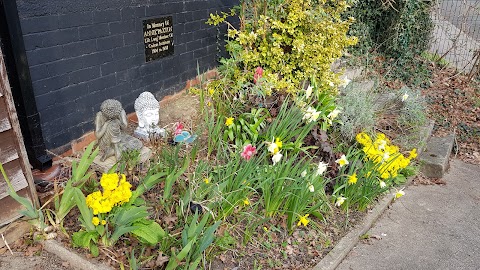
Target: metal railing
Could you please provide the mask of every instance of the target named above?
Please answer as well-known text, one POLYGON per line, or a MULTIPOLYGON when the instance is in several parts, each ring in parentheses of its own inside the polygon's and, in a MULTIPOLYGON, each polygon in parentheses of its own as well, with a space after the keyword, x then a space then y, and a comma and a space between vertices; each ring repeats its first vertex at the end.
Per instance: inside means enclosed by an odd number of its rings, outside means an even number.
POLYGON ((457 70, 470 76, 478 76, 480 72, 480 0, 437 0, 433 8, 431 16, 435 26, 432 35, 430 51, 437 54, 441 59, 445 59, 450 64, 457 68, 457 70))

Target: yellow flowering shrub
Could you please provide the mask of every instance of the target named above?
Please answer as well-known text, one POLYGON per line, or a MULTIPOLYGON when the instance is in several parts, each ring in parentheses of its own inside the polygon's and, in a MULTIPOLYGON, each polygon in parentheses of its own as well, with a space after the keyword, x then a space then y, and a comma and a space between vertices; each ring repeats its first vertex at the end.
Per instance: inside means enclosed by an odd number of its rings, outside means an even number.
POLYGON ((357 142, 361 144, 363 148, 362 149, 366 156, 366 160, 372 161, 373 163, 377 164, 376 169, 382 179, 395 178, 400 170, 407 167, 412 159, 413 159, 417 156, 416 149, 410 150, 408 157, 405 157, 399 150, 398 146, 393 145, 385 135, 381 133, 377 133, 375 139, 373 139, 366 133, 363 132, 356 135, 357 142))
MULTIPOLYGON (((101 186, 103 191, 96 191, 88 195, 86 199, 87 206, 93 210, 93 214, 96 215, 110 212, 114 206, 120 205, 129 201, 129 200, 132 195, 131 188, 131 184, 127 181, 124 174, 119 175, 115 173, 113 174, 103 174, 100 181, 101 186)), ((94 222, 97 223, 98 226, 98 222, 94 222)))
MULTIPOLYGON (((238 86, 248 82, 257 82, 255 73, 259 66, 262 70, 262 85, 268 85, 267 93, 273 90, 296 94, 305 80, 314 79, 320 83, 318 90, 323 91, 332 91, 332 86, 341 84, 339 76, 331 71, 331 64, 342 55, 346 47, 356 44, 358 38, 347 36, 348 29, 353 22, 354 18, 343 19, 341 15, 349 7, 345 0, 335 1, 335 5, 323 1, 301 0, 288 0, 283 2, 281 8, 271 7, 268 0, 262 3, 255 1, 246 1, 242 13, 245 14, 245 10, 264 10, 263 14, 248 16, 241 21, 240 30, 235 29, 231 24, 227 23, 229 28, 228 33, 227 50, 232 58, 221 62, 233 68, 227 73, 238 86), (233 60, 237 65, 230 65, 233 60)), ((226 16, 211 14, 209 24, 216 25, 225 21, 226 16)))

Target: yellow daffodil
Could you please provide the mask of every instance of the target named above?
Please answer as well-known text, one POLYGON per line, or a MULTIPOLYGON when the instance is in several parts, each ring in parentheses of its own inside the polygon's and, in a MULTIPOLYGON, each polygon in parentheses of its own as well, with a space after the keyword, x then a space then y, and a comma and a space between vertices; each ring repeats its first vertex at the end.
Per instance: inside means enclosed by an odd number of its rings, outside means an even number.
POLYGON ((308 214, 305 215, 300 217, 299 222, 298 221, 297 226, 304 225, 302 226, 307 226, 310 221, 306 218, 310 215, 308 214))
POLYGON ((397 199, 405 195, 405 192, 402 190, 400 190, 396 192, 395 195, 395 199, 397 199))
POLYGON ((230 117, 226 119, 225 124, 227 127, 231 127, 229 126, 233 125, 234 118, 230 117))
POLYGON ((243 201, 244 206, 246 206, 250 205, 250 202, 248 198, 245 198, 243 201))
POLYGON ((203 180, 205 184, 209 184, 210 182, 209 178, 206 178, 203 180))
POLYGON ((358 179, 356 173, 355 173, 351 175, 350 175, 348 179, 348 184, 351 185, 356 184, 358 179))
POLYGON ((101 220, 97 217, 95 215, 92 219, 92 224, 96 226, 99 225, 100 221, 101 220))
POLYGON ((106 225, 107 221, 106 223, 106 220, 102 220, 101 223, 101 225, 106 225))
POLYGON ((342 167, 349 164, 349 162, 344 154, 343 156, 342 154, 341 158, 336 160, 335 162, 339 164, 340 166, 341 167, 342 167))
POLYGON ((413 149, 409 152, 409 156, 408 159, 415 159, 417 156, 417 151, 415 148, 413 149))
POLYGON ((282 148, 283 144, 279 137, 277 137, 275 141, 275 145, 276 144, 278 148, 282 148))

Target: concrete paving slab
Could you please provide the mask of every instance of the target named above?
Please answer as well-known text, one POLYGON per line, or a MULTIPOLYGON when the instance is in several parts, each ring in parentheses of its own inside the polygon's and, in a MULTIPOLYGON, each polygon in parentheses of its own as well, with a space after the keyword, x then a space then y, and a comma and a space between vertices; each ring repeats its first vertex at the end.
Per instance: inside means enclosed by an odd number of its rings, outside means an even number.
POLYGON ((480 269, 480 166, 465 163, 458 160, 452 160, 450 170, 443 179, 447 184, 443 186, 412 186, 405 190, 406 195, 398 200, 378 221, 378 222, 367 234, 381 237, 381 239, 370 239, 367 243, 361 242, 352 250, 343 262, 339 265, 338 270, 363 269, 375 270, 386 269, 423 269, 430 270, 447 269, 451 270, 462 269, 480 269))

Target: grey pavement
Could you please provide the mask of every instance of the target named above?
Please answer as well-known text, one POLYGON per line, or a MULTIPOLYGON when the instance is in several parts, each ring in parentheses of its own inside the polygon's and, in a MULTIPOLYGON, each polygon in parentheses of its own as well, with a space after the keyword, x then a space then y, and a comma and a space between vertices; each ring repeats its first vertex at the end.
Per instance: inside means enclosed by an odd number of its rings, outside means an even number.
POLYGON ((372 237, 366 242, 360 241, 339 266, 337 270, 362 269, 374 270, 379 269, 403 269, 407 270, 422 269, 430 270, 449 269, 480 269, 480 166, 467 164, 457 160, 452 160, 450 170, 443 179, 447 185, 410 186, 405 190, 406 195, 393 203, 392 207, 384 213, 373 228, 367 233, 372 237))

